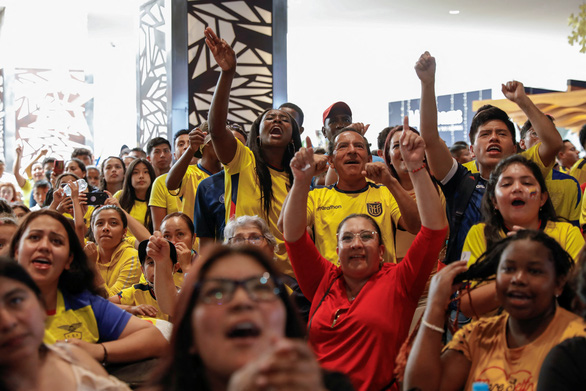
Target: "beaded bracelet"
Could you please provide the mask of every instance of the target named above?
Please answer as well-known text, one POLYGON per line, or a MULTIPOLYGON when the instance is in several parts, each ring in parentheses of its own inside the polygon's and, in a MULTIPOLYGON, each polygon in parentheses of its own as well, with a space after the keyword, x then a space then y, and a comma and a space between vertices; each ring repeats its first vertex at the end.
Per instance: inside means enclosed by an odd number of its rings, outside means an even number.
POLYGON ((446 331, 442 328, 437 326, 430 323, 423 319, 422 320, 422 324, 432 330, 440 333, 442 334, 446 331))
POLYGON ((421 167, 418 168, 411 171, 413 173, 415 173, 425 168, 426 168, 426 164, 424 162, 421 167))

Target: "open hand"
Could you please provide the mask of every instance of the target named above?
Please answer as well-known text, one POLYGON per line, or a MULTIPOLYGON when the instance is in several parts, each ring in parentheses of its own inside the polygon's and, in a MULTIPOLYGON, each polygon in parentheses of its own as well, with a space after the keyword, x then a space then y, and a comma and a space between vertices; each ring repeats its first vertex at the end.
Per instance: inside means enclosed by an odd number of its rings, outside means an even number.
POLYGON ((222 70, 223 71, 234 71, 236 67, 236 56, 234 51, 230 45, 223 39, 219 38, 209 26, 204 30, 205 40, 206 44, 210 50, 216 61, 222 70))
POLYGON ((137 306, 133 306, 128 309, 128 312, 136 316, 156 317, 158 311, 157 310, 154 306, 146 304, 142 304, 137 306))

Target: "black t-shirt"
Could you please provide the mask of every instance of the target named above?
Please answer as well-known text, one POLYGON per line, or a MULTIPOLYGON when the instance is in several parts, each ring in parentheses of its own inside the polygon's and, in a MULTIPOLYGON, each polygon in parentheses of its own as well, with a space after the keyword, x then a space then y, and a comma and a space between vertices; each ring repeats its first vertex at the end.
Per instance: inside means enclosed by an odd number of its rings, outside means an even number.
POLYGON ((539 377, 537 391, 566 391, 582 390, 586 389, 586 338, 582 337, 576 337, 564 341, 553 348, 546 357, 542 365, 539 377))

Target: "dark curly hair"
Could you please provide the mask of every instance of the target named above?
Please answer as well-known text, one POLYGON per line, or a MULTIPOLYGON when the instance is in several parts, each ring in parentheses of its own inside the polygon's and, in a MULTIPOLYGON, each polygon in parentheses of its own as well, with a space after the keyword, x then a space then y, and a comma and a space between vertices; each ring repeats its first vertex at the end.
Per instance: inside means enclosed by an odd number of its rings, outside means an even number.
POLYGON ((249 257, 258 263, 274 277, 279 291, 278 296, 285 306, 286 314, 286 323, 284 332, 287 338, 304 339, 305 331, 299 320, 298 311, 295 306, 290 300, 285 287, 278 277, 278 273, 269 259, 263 253, 253 246, 237 247, 232 247, 217 245, 209 253, 205 260, 198 262, 199 270, 190 273, 191 277, 186 281, 181 292, 175 315, 173 318, 174 328, 169 351, 167 355, 161 359, 161 364, 154 373, 152 385, 149 389, 174 390, 209 390, 205 372, 205 365, 198 354, 190 351, 194 343, 193 334, 198 330, 193 330, 191 316, 193 310, 197 304, 199 294, 198 283, 203 280, 210 269, 217 261, 230 256, 237 255, 249 257))
POLYGON ((25 216, 23 220, 12 239, 9 251, 9 255, 14 258, 20 242, 23 237, 24 233, 32 221, 42 216, 48 216, 58 221, 66 231, 69 243, 69 254, 74 257, 69 269, 64 269, 59 278, 58 286, 61 291, 65 291, 71 294, 78 294, 86 290, 90 291, 91 293, 105 297, 105 291, 94 283, 95 277, 93 269, 90 265, 82 246, 77 236, 74 228, 72 222, 61 214, 51 209, 44 208, 40 210, 32 212, 25 216))
MULTIPOLYGON (((269 111, 274 109, 270 109, 264 111, 252 124, 250 130, 247 145, 254 155, 256 163, 256 171, 257 183, 260 189, 263 209, 265 217, 267 221, 270 213, 272 202, 274 198, 272 187, 272 180, 269 167, 263 156, 260 140, 260 124, 269 111)), ((283 156, 282 165, 289 179, 289 189, 294 179, 290 166, 290 161, 301 147, 301 141, 298 124, 288 113, 281 111, 289 117, 292 128, 292 132, 291 141, 288 145, 283 156)))
MULTIPOLYGON (((505 169, 514 164, 522 164, 530 170, 540 186, 542 194, 547 192, 546 184, 542 174, 537 164, 520 155, 512 155, 499 162, 491 174, 486 186, 486 191, 482 199, 481 210, 483 217, 483 221, 485 224, 484 232, 488 249, 501 240, 501 236, 500 232, 506 228, 503 218, 499 210, 496 209, 494 203, 496 187, 499 178, 505 169)), ((541 208, 538 215, 543 225, 550 221, 557 221, 556 213, 549 196, 545 203, 541 208)))

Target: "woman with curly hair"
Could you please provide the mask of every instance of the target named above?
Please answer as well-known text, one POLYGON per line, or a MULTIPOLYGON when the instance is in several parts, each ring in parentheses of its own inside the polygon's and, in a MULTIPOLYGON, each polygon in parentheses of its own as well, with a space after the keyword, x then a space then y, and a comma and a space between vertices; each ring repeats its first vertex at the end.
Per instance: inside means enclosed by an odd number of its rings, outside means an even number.
POLYGON ((258 215, 267 221, 271 231, 277 240, 276 252, 279 269, 293 277, 292 269, 288 261, 282 234, 278 228, 277 224, 284 200, 293 182, 293 175, 289 164, 295 153, 301 146, 301 142, 298 124, 286 111, 272 109, 264 111, 252 124, 246 147, 226 128, 231 85, 236 73, 236 54, 227 42, 221 39, 208 27, 205 31, 206 43, 219 66, 221 71, 210 109, 208 121, 213 145, 219 159, 225 166, 226 190, 225 198, 226 206, 226 222, 232 217, 247 215, 258 215))

